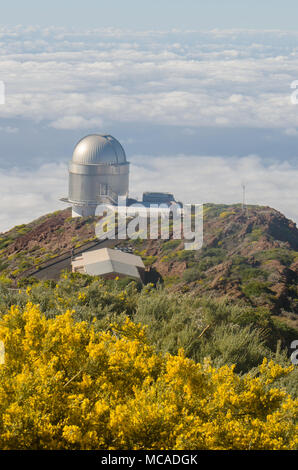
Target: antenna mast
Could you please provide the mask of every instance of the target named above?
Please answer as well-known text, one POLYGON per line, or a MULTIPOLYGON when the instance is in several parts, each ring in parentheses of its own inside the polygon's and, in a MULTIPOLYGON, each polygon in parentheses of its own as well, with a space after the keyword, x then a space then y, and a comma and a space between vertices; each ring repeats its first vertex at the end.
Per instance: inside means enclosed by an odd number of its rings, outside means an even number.
POLYGON ((242 184, 243 195, 242 206, 242 211, 245 212, 246 212, 246 202, 245 198, 246 186, 243 182, 242 184))

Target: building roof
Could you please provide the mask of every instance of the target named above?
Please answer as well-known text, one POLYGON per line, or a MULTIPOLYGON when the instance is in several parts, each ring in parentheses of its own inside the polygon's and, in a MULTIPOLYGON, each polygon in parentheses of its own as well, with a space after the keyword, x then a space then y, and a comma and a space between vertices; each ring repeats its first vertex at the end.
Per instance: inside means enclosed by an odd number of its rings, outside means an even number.
POLYGON ((108 164, 117 164, 126 163, 126 156, 123 148, 117 139, 109 135, 91 134, 81 139, 76 146, 73 153, 72 162, 75 163, 85 165, 108 164))
POLYGON ((85 252, 74 258, 72 262, 72 266, 73 270, 81 268, 88 274, 93 275, 103 275, 113 273, 140 279, 139 269, 144 269, 145 267, 141 257, 128 253, 123 252, 119 250, 115 250, 108 248, 103 248, 101 249, 85 252))

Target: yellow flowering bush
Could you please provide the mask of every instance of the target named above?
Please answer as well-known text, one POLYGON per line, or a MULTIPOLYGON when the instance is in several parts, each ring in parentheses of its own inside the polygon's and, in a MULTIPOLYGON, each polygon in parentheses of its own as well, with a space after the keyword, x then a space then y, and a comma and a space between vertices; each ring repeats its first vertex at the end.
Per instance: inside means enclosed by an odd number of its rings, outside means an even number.
POLYGON ((11 307, 9 312, 2 317, 0 324, 0 338, 5 344, 5 363, 0 366, 0 449, 252 449, 296 449, 298 445, 297 426, 298 401, 293 399, 284 391, 273 386, 275 380, 289 372, 291 368, 283 368, 273 362, 264 360, 256 375, 238 376, 230 366, 215 368, 207 360, 201 365, 186 357, 181 349, 177 355, 157 353, 147 340, 145 330, 141 325, 133 323, 128 319, 120 325, 112 324, 107 332, 97 331, 85 322, 75 322, 72 311, 47 319, 40 311, 39 306, 29 303, 24 308, 11 307))

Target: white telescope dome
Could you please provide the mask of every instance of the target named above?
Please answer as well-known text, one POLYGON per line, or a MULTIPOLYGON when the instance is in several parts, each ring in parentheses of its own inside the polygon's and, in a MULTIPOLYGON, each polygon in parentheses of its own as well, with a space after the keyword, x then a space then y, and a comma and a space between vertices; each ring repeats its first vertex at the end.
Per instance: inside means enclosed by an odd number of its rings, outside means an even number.
POLYGON ((117 139, 109 135, 92 134, 85 137, 79 141, 75 148, 73 153, 72 162, 83 165, 117 164, 126 163, 126 156, 123 148, 117 139))

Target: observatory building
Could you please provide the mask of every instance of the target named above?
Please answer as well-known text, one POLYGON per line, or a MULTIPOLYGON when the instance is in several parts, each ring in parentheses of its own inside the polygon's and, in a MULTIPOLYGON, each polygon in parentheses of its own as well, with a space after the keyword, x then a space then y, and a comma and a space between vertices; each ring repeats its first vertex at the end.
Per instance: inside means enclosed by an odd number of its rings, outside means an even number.
POLYGON ((72 271, 84 274, 104 276, 102 277, 113 279, 117 276, 120 278, 123 277, 130 277, 139 280, 143 280, 145 273, 145 267, 141 257, 133 254, 109 248, 102 248, 96 250, 84 252, 72 259, 72 271))
POLYGON ((102 203, 117 204, 118 196, 128 197, 129 181, 129 162, 127 162, 125 152, 120 143, 113 137, 109 135, 103 135, 93 134, 85 137, 79 141, 74 150, 72 159, 69 165, 69 191, 68 198, 60 199, 72 205, 72 217, 89 216, 94 216, 98 205, 102 203))

